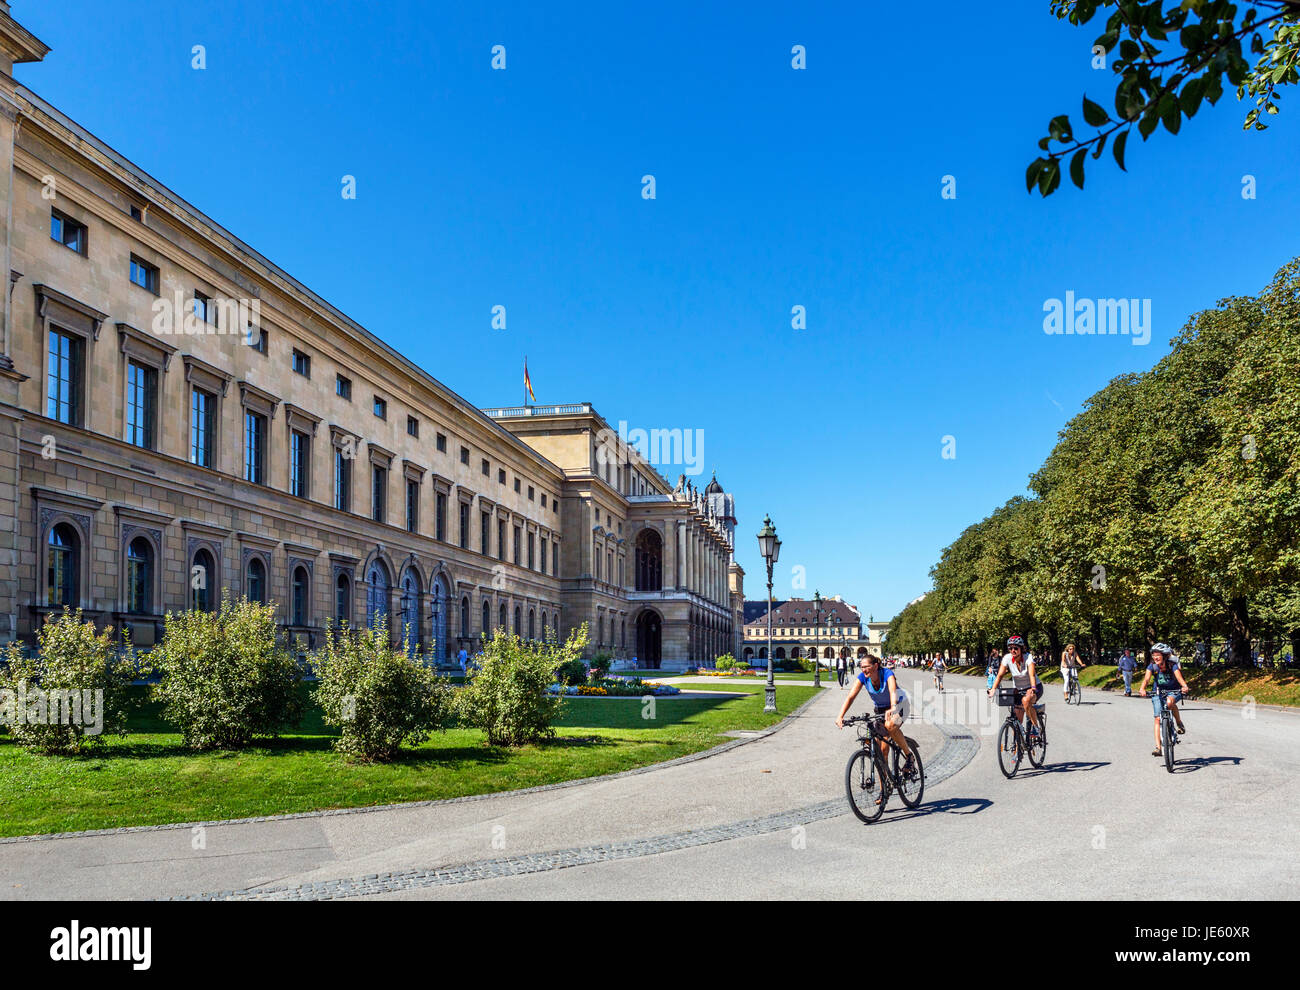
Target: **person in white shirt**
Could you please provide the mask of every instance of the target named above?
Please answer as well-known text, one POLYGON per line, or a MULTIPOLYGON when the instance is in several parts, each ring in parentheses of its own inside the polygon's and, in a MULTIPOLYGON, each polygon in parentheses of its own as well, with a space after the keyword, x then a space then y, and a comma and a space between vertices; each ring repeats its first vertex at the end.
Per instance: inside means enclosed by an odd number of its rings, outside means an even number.
POLYGON ((1037 677, 1033 655, 1025 652, 1024 640, 1019 636, 1011 636, 1008 641, 1008 653, 1002 660, 994 682, 987 692, 992 699, 1004 675, 1010 674, 1016 691, 1014 712, 1019 718, 1019 711, 1023 705, 1032 723, 1038 725, 1038 720, 1035 705, 1043 696, 1043 688, 1037 677))

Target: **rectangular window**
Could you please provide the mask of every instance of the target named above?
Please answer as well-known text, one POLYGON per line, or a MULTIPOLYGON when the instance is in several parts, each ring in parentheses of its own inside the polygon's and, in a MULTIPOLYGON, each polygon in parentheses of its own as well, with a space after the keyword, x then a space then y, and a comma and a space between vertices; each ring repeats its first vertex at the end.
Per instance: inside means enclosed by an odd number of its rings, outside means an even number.
POLYGON ((213 455, 216 401, 215 396, 195 387, 192 391, 190 435, 190 460, 193 464, 211 468, 213 455))
POLYGON ((305 433, 295 430, 290 434, 290 494, 303 498, 309 498, 309 451, 310 437, 305 433))
POLYGON ((527 565, 530 570, 535 569, 535 535, 530 532, 527 538, 527 565))
POLYGON ((460 513, 459 518, 459 544, 461 548, 468 548, 469 542, 470 516, 470 504, 462 501, 459 506, 460 513))
POLYGON ((506 521, 498 519, 498 559, 505 562, 506 556, 506 521))
POLYGON ((85 225, 60 212, 56 209, 52 209, 51 220, 51 238, 73 251, 83 256, 87 256, 87 229, 85 225))
POLYGON ((498 482, 501 484, 505 484, 507 479, 506 478, 506 473, 504 469, 498 469, 498 482))
POLYGON ((436 496, 436 505, 435 538, 441 541, 446 541, 446 523, 447 495, 439 491, 436 496))
POLYGON ((527 497, 529 501, 534 501, 534 490, 533 486, 529 486, 527 490, 527 497))
POLYGON ((126 438, 129 443, 147 449, 154 449, 154 429, 157 377, 156 369, 128 360, 127 377, 126 438))
POLYGON ((250 325, 245 332, 244 342, 251 350, 262 355, 267 355, 269 348, 269 335, 267 329, 250 325))
POLYGON ((546 493, 542 493, 540 497, 540 505, 544 510, 547 506, 547 497, 546 493))
POLYGON ((244 474, 245 480, 260 485, 265 485, 265 455, 266 421, 264 416, 250 411, 245 411, 245 443, 244 474))
POLYGON ((446 435, 439 433, 436 436, 436 449, 440 452, 446 453, 446 435))
POLYGON ((352 395, 352 383, 350 379, 340 374, 336 376, 336 395, 348 401, 351 401, 352 395))
POLYGON ((481 471, 482 475, 486 477, 490 475, 490 467, 488 459, 482 459, 481 464, 481 471))
POLYGON ((517 476, 514 480, 514 491, 518 494, 521 490, 521 484, 520 480, 517 476))
POLYGON ((376 395, 373 400, 373 409, 374 415, 382 419, 386 419, 387 405, 386 400, 376 395))
POLYGON ((130 280, 139 286, 146 289, 156 295, 158 294, 159 278, 159 269, 135 255, 130 255, 130 280))
POLYGON ((80 337, 51 330, 49 336, 49 359, 47 383, 47 417, 74 426, 82 426, 82 398, 84 375, 84 341, 80 337))
POLYGON ((334 493, 334 506, 338 511, 351 512, 351 460, 343 447, 335 447, 334 493))
POLYGON ((311 360, 309 355, 294 348, 292 354, 292 367, 293 371, 305 377, 310 378, 311 374, 310 370, 311 360))
POLYGON ((552 572, 554 576, 559 576, 558 542, 552 542, 552 572))
POLYGON ((418 438, 419 434, 419 420, 413 416, 407 416, 407 431, 408 435, 418 438))
POLYGON ((385 520, 386 496, 386 469, 375 464, 372 468, 372 520, 383 523, 385 520))
POLYGON ((491 517, 489 513, 483 512, 481 518, 480 551, 482 555, 487 556, 490 549, 489 545, 491 517))
POLYGON ((196 289, 192 305, 194 315, 202 324, 214 323, 214 311, 211 298, 196 289))
POLYGON ((469 465, 470 452, 468 448, 462 446, 460 449, 460 462, 465 465, 469 465))
POLYGON ((407 479, 406 496, 407 526, 408 532, 415 533, 418 529, 419 501, 419 493, 420 485, 416 480, 407 479))
POLYGON ((519 526, 513 526, 513 562, 517 567, 521 562, 521 530, 519 526))
POLYGON ((548 542, 547 537, 542 537, 540 541, 540 570, 542 574, 546 574, 547 570, 548 542))

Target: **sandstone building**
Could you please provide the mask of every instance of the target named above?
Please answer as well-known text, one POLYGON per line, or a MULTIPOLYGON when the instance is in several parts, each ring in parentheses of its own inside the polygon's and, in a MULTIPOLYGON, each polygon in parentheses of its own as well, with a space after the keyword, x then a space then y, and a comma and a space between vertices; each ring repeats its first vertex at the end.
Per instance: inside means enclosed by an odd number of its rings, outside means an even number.
MULTIPOLYGON (((772 602, 772 657, 777 660, 819 657, 824 666, 832 666, 841 654, 852 662, 871 653, 882 656, 884 634, 888 631, 889 622, 862 621, 859 610, 838 596, 822 599, 819 608, 813 600, 798 598, 772 602)), ((768 646, 768 603, 764 600, 744 602, 743 614, 743 645, 738 657, 752 663, 766 662, 768 646)))
POLYGON ((49 49, 17 23, 0 0, 0 194, 8 281, 0 328, 0 640, 29 639, 46 614, 71 604, 105 625, 129 629, 137 646, 153 644, 167 610, 215 607, 224 592, 277 603, 283 626, 305 649, 319 643, 326 621, 371 624, 386 616, 394 638, 441 663, 498 627, 538 639, 588 623, 591 655, 601 650, 651 666, 679 666, 738 651, 744 574, 732 557, 734 502, 714 481, 707 493, 669 482, 636 450, 614 440, 605 420, 588 404, 479 410, 12 78, 13 63, 41 61, 49 49))

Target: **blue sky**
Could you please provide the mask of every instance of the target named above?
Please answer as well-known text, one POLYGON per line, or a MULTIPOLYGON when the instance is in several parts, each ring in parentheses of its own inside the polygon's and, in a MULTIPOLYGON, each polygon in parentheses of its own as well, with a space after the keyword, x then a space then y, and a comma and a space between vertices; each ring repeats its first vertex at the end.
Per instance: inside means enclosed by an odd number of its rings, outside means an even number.
POLYGON ((17 66, 17 78, 478 406, 518 403, 525 353, 539 402, 591 401, 614 425, 703 431, 704 484, 713 465, 739 505, 738 554, 750 599, 766 593, 754 535, 769 512, 784 542, 774 595, 838 594, 883 619, 930 586, 928 570, 945 544, 1024 486, 1080 403, 1116 375, 1154 365, 1189 314, 1229 295, 1258 291, 1297 250, 1299 126, 1288 106, 1267 133, 1242 132, 1246 106, 1229 95, 1170 135, 1130 143, 1125 176, 1106 158, 1091 165, 1085 192, 1068 185, 1047 201, 1026 195, 1022 176, 1051 115, 1068 111, 1081 129, 1080 95, 1111 107, 1112 74, 1089 66, 1097 25, 1077 30, 1050 17, 1048 0, 993 5, 941 2, 906 20, 878 4, 749 3, 724 13, 701 4, 329 2, 251 0, 14 0, 12 14, 53 49, 44 64, 17 66), (1045 336, 1042 304, 1071 290, 1081 297, 1151 298, 1153 338, 1045 336), (508 330, 490 329, 492 306, 507 307, 508 330), (792 45, 806 46, 807 70, 790 68, 792 45), (491 47, 506 46, 507 70, 491 70, 491 47), (806 306, 807 330, 791 329, 792 306, 806 306), (341 176, 356 176, 357 199, 341 198, 341 176), (641 199, 642 175, 655 175, 657 199, 641 199), (191 69, 192 46, 206 46, 207 69, 191 69), (1241 198, 1244 174, 1256 176, 1257 200, 1241 198), (943 176, 955 176, 957 199, 940 198, 943 176), (944 436, 956 438, 956 458, 941 457, 944 436), (807 588, 792 588, 794 566, 805 568, 807 588))

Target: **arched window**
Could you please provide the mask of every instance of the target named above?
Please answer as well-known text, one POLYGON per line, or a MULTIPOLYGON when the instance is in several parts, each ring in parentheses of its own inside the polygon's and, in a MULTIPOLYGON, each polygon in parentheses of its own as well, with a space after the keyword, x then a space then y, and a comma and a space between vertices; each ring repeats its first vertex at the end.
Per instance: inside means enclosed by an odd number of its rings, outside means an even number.
POLYGON ((491 637, 491 610, 489 601, 485 599, 482 604, 482 625, 481 632, 485 635, 491 637))
POLYGON ((503 633, 507 633, 509 628, 507 614, 507 608, 506 603, 502 602, 499 609, 499 623, 498 627, 503 633))
MULTIPOLYGON (((400 614, 401 628, 400 632, 404 648, 409 655, 414 655, 420 644, 420 622, 419 605, 421 582, 413 567, 408 567, 403 574, 401 580, 400 614)), ((441 602, 435 600, 431 605, 433 616, 432 628, 435 636, 440 635, 439 619, 441 602)))
POLYGON ((625 618, 620 621, 620 648, 626 648, 626 620, 625 618))
POLYGON ((662 541, 655 531, 646 528, 639 535, 636 542, 636 591, 653 591, 662 590, 662 541))
POLYGON ((535 639, 535 610, 530 608, 528 616, 528 636, 529 640, 535 639))
POLYGON ((266 569, 260 558, 252 557, 249 562, 247 570, 247 587, 246 596, 249 601, 265 604, 266 600, 266 569))
POLYGON ((470 601, 467 596, 462 598, 460 613, 460 637, 467 640, 470 636, 470 601))
POLYGON ((292 581, 291 606, 291 625, 300 627, 308 625, 309 619, 309 577, 306 567, 299 566, 294 569, 292 581))
POLYGON ((371 565, 367 575, 367 627, 372 629, 377 627, 381 621, 387 619, 389 611, 389 582, 388 571, 382 562, 377 561, 371 565))
POLYGON ((216 573, 215 562, 211 554, 207 549, 201 548, 194 555, 190 573, 190 608, 197 611, 208 612, 213 611, 216 573))
POLYGON ((49 605, 78 607, 79 598, 80 541, 75 529, 67 523, 60 523, 51 528, 48 539, 48 554, 47 598, 49 605))
POLYGON ((350 624, 351 614, 351 586, 347 574, 340 573, 336 581, 336 599, 335 608, 337 621, 341 624, 345 622, 350 624))
POLYGON ((131 614, 152 614, 153 562, 154 557, 152 544, 144 536, 133 539, 127 549, 126 561, 127 565, 126 582, 126 611, 131 614))
POLYGON ((516 606, 514 612, 514 633, 517 637, 521 635, 521 626, 522 612, 520 606, 516 606))
POLYGON ((547 613, 544 609, 541 613, 541 635, 543 640, 547 639, 548 629, 547 613))

